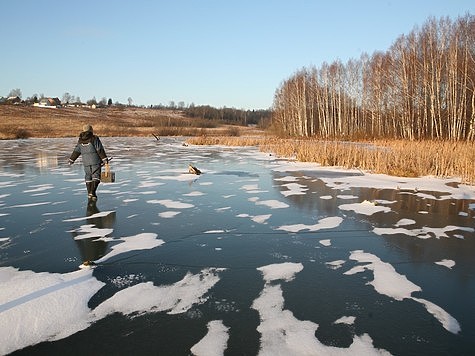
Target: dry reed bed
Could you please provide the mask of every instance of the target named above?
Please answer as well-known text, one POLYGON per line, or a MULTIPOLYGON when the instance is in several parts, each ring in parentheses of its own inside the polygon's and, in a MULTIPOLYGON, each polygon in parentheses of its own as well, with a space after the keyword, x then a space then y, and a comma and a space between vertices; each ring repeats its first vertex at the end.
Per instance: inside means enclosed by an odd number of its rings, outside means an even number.
POLYGON ((371 172, 406 177, 434 176, 443 178, 452 177, 460 178, 463 183, 475 185, 475 144, 471 142, 431 141, 408 141, 398 140, 376 141, 368 143, 335 141, 282 139, 267 137, 196 137, 187 141, 192 144, 207 144, 211 145, 220 144, 232 146, 244 146, 248 145, 257 146, 264 152, 271 152, 282 157, 292 158, 304 162, 313 162, 325 166, 335 166, 347 168, 355 168, 371 172))

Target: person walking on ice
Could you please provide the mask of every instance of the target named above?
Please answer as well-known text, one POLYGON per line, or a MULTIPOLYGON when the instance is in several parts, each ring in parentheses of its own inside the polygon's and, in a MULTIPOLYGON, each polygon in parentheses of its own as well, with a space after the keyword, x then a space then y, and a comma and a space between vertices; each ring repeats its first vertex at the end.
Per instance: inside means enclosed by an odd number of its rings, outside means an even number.
POLYGON ((85 181, 89 200, 96 201, 97 199, 96 191, 101 179, 101 165, 108 165, 108 159, 105 150, 99 137, 93 134, 93 129, 91 125, 88 124, 83 126, 83 130, 79 135, 78 142, 69 159, 69 164, 72 165, 81 154, 85 173, 85 181))

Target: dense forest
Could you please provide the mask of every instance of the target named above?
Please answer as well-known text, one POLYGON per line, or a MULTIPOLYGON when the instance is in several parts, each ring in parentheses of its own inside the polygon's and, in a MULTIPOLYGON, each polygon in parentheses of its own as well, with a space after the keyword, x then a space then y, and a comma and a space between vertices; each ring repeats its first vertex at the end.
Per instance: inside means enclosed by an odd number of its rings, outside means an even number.
POLYGON ((272 125, 281 135, 303 137, 340 138, 356 139, 361 138, 400 138, 413 140, 428 139, 471 140, 475 139, 475 16, 468 14, 455 20, 430 18, 419 28, 414 28, 410 34, 399 36, 387 51, 361 55, 360 59, 351 59, 345 64, 338 60, 315 67, 303 68, 281 83, 275 94, 272 125))
POLYGON ((232 108, 215 108, 208 105, 198 106, 192 105, 182 110, 188 117, 206 119, 224 122, 229 124, 244 125, 244 126, 253 125, 265 126, 270 120, 271 114, 271 110, 243 110, 232 108))

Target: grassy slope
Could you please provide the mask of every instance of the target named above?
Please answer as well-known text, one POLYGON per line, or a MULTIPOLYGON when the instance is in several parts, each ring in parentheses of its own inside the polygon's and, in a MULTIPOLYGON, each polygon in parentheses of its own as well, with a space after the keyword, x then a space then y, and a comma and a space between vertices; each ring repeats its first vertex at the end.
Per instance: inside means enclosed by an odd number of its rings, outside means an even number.
MULTIPOLYGON (((82 108, 41 108, 28 106, 0 105, 0 139, 10 139, 34 137, 40 138, 53 137, 74 137, 78 135, 84 124, 91 124, 98 135, 103 136, 149 136, 153 134, 162 135, 174 135, 191 136, 207 134, 224 134, 231 129, 225 125, 215 128, 201 128, 202 120, 186 118, 180 111, 164 110, 158 110, 143 108, 115 107, 98 109, 82 108)), ((247 128, 239 127, 239 133, 246 132, 247 128)))

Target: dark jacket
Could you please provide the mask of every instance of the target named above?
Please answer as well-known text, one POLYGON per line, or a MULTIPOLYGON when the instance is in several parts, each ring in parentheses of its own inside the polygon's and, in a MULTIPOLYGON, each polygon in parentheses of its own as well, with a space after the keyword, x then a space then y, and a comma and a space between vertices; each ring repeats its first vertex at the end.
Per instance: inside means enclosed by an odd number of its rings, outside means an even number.
POLYGON ((73 163, 81 154, 82 156, 83 165, 86 166, 100 165, 102 162, 107 163, 107 156, 103 146, 98 136, 95 136, 91 131, 80 132, 78 142, 69 159, 70 163, 73 163))

